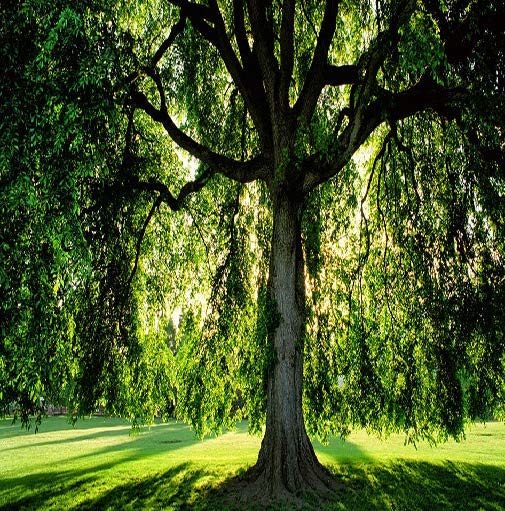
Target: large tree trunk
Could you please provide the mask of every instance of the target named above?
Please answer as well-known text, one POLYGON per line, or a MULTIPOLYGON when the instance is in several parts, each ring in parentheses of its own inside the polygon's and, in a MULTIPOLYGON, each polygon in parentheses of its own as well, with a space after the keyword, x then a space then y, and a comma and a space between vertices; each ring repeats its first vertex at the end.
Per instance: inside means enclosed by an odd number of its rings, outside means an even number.
POLYGON ((307 492, 323 494, 335 489, 336 483, 330 474, 318 461, 305 429, 302 410, 303 354, 305 327, 305 300, 304 263, 301 239, 301 204, 295 199, 283 195, 273 199, 274 215, 270 265, 269 289, 273 310, 266 313, 276 314, 276 328, 270 335, 274 353, 272 366, 269 372, 268 384, 266 429, 257 463, 251 472, 252 479, 249 490, 264 500, 288 500, 307 492))

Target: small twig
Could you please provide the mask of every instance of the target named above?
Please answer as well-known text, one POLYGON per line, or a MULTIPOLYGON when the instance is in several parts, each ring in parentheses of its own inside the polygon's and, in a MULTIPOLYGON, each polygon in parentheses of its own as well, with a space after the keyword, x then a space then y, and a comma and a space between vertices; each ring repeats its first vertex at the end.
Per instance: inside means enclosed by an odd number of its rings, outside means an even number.
POLYGON ((316 28, 312 22, 312 21, 306 10, 305 2, 306 1, 302 0, 301 5, 302 11, 306 20, 310 27, 317 41, 318 33, 316 29, 316 28))
POLYGON ((189 205, 184 206, 188 212, 189 213, 201 239, 205 249, 206 255, 206 261, 208 269, 210 275, 212 275, 212 270, 210 262, 210 251, 207 243, 203 234, 203 232, 194 215, 189 205))

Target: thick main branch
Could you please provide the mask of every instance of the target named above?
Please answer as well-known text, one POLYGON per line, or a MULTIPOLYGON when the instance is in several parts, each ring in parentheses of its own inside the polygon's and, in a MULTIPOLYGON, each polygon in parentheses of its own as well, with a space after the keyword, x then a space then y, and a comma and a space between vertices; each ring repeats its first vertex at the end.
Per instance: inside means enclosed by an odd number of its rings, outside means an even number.
POLYGON ((297 118, 301 118, 306 121, 310 120, 312 116, 322 89, 324 85, 324 73, 328 63, 328 54, 335 31, 339 2, 338 0, 327 0, 323 17, 311 65, 301 92, 299 97, 294 107, 295 114, 297 118))
POLYGON ((318 185, 333 177, 348 163, 355 152, 378 126, 387 121, 397 121, 414 115, 423 111, 432 110, 442 114, 449 108, 459 104, 468 97, 468 92, 463 88, 447 88, 438 84, 426 74, 417 84, 406 90, 398 93, 392 93, 385 90, 374 100, 354 114, 336 141, 329 159, 326 155, 314 154, 305 163, 305 178, 303 186, 304 193, 308 193, 318 185))
POLYGON ((283 5, 283 11, 280 38, 280 53, 281 61, 280 76, 279 99, 282 112, 287 112, 289 107, 289 89, 294 66, 294 31, 295 9, 295 0, 284 0, 283 5))
POLYGON ((251 61, 252 53, 249 44, 245 25, 244 4, 244 0, 233 0, 233 9, 234 31, 235 36, 242 62, 242 65, 245 69, 251 61))
POLYGON ((165 107, 162 98, 162 108, 158 109, 154 106, 142 92, 134 90, 131 94, 136 106, 144 111, 155 121, 162 124, 170 138, 180 147, 197 159, 212 168, 214 173, 219 173, 233 180, 244 183, 260 179, 266 180, 269 176, 268 167, 265 160, 260 156, 246 162, 240 162, 215 152, 204 145, 196 141, 181 130, 173 121, 165 107))
POLYGON ((331 65, 327 65, 324 70, 323 81, 324 85, 338 86, 348 84, 354 84, 358 82, 360 78, 359 67, 358 65, 343 65, 339 66, 331 65))
POLYGON ((279 72, 279 68, 277 60, 274 54, 274 36, 272 24, 267 18, 266 9, 268 2, 261 0, 247 0, 247 4, 254 42, 253 50, 257 57, 263 80, 266 86, 267 99, 271 110, 273 110, 275 103, 275 93, 277 76, 279 72))
POLYGON ((266 113, 266 95, 261 79, 258 75, 253 58, 243 58, 249 55, 246 36, 244 39, 245 29, 239 25, 243 19, 243 12, 240 5, 236 2, 235 11, 235 20, 239 26, 239 49, 242 59, 242 63, 235 52, 228 37, 224 21, 217 0, 210 1, 208 6, 193 3, 186 0, 168 0, 172 4, 181 8, 181 16, 186 16, 203 38, 216 48, 229 74, 240 92, 257 130, 264 150, 268 150, 271 144, 269 140, 271 132, 270 121, 266 113))

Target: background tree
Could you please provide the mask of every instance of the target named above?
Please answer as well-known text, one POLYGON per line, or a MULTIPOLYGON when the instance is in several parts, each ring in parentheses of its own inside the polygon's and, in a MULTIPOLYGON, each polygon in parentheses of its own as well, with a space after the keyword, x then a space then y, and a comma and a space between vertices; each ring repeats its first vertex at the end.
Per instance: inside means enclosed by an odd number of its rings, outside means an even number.
POLYGON ((502 411, 504 387, 503 298, 504 145, 503 6, 498 2, 372 1, 246 1, 193 3, 185 0, 51 6, 32 0, 2 6, 2 44, 6 78, 2 83, 2 265, 0 275, 3 297, 0 399, 5 406, 14 401, 24 420, 38 408, 39 395, 67 400, 76 415, 90 412, 98 404, 135 420, 147 420, 160 410, 188 419, 200 435, 248 416, 253 431, 267 425, 258 459, 245 493, 269 499, 304 491, 329 492, 336 484, 316 459, 305 429, 323 438, 359 425, 383 433, 403 429, 410 439, 460 436, 466 419, 502 411))

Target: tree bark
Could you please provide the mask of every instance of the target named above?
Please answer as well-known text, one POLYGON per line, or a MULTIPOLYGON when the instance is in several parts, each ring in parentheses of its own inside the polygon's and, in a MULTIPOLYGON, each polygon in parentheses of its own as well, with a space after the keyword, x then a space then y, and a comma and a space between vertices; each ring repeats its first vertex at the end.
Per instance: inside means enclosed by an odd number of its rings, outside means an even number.
POLYGON ((273 200, 273 230, 270 261, 269 290, 273 310, 266 312, 275 315, 275 328, 269 335, 270 346, 273 351, 273 360, 268 377, 266 429, 257 462, 250 473, 252 480, 245 494, 264 501, 283 500, 292 500, 305 493, 328 494, 337 488, 337 484, 331 475, 318 461, 305 429, 302 407, 303 356, 305 328, 305 299, 304 262, 301 239, 301 201, 290 197, 286 194, 280 194, 273 200))

